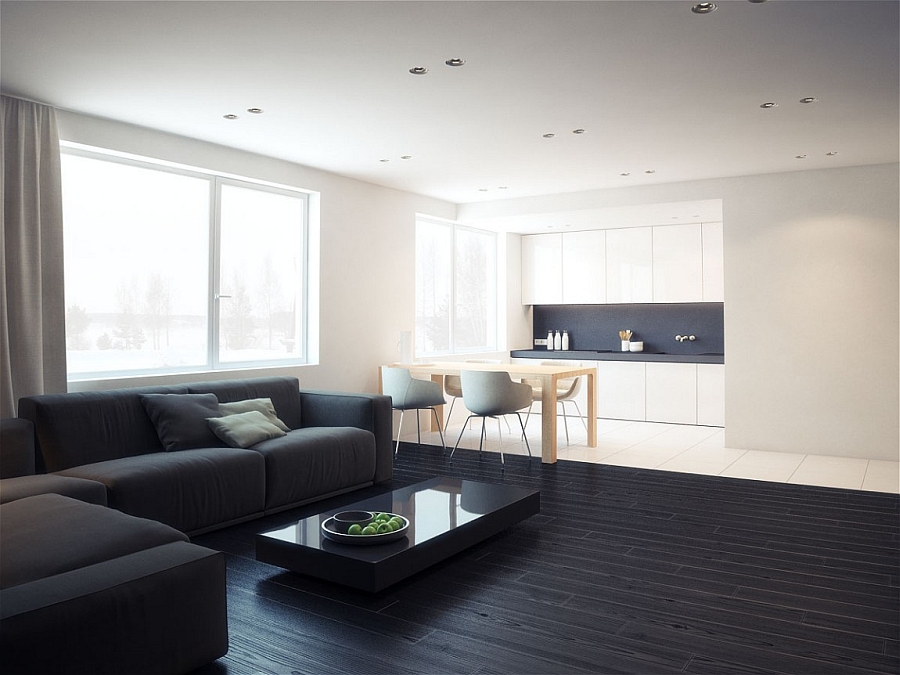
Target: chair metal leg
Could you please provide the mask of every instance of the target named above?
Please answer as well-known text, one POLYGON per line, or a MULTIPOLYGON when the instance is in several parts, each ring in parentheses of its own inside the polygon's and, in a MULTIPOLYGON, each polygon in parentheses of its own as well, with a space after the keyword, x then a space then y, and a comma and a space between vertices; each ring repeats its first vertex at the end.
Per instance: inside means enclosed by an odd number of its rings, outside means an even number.
POLYGON ((499 445, 499 449, 501 457, 501 464, 503 468, 505 465, 505 461, 504 454, 502 448, 502 431, 499 418, 497 418, 498 426, 499 445))
POLYGON ((400 440, 402 432, 402 426, 404 410, 400 409, 400 418, 399 422, 398 431, 394 455, 396 456, 398 452, 400 440))
POLYGON ((519 420, 525 442, 529 457, 531 458, 532 454, 530 448, 527 438, 525 435, 525 425, 522 420, 521 415, 518 411, 514 414, 516 414, 519 420))
POLYGON ((565 409, 565 404, 564 406, 565 401, 558 401, 562 409, 564 421, 564 426, 566 437, 567 446, 570 443, 569 438, 569 432, 568 428, 567 417, 565 409))
POLYGON ((417 430, 417 444, 421 447, 421 435, 420 422, 419 409, 416 409, 415 412, 416 416, 417 430))
POLYGON ((449 459, 452 460, 453 455, 458 447, 459 443, 461 440, 462 436, 465 431, 466 425, 469 421, 474 415, 469 415, 466 420, 462 426, 460 433, 452 451, 451 452, 449 459))
POLYGON ((453 396, 451 402, 448 414, 447 415, 446 420, 444 424, 445 427, 449 428, 453 410, 457 397, 453 396))
POLYGON ((482 417, 482 426, 480 438, 479 443, 479 454, 481 457, 482 453, 483 443, 485 439, 486 433, 485 425, 486 419, 485 417, 482 417))

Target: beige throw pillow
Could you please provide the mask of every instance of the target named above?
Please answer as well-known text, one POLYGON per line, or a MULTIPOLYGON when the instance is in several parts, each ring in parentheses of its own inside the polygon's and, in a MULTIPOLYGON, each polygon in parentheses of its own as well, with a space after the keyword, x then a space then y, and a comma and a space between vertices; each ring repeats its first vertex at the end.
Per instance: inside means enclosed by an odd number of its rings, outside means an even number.
POLYGON ((274 405, 270 398, 259 398, 227 403, 219 403, 219 410, 224 415, 229 415, 253 411, 257 411, 263 414, 273 424, 284 432, 290 431, 290 429, 282 420, 278 418, 274 405))
POLYGON ((215 435, 230 446, 237 448, 248 448, 265 440, 285 436, 286 432, 271 423, 264 414, 255 410, 213 418, 209 418, 207 422, 215 435))

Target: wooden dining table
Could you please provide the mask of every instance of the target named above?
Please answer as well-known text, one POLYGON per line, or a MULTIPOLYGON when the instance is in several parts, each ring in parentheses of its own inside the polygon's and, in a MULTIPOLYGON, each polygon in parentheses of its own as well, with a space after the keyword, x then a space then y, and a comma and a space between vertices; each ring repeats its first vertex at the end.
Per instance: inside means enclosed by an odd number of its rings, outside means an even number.
MULTIPOLYGON (((582 376, 587 377, 587 439, 589 447, 597 447, 596 368, 576 365, 550 365, 523 363, 491 364, 463 362, 431 362, 418 364, 390 364, 393 366, 407 368, 414 377, 426 377, 442 385, 444 376, 449 375, 459 375, 462 370, 479 371, 500 371, 508 373, 513 380, 527 379, 540 381, 542 394, 541 459, 543 463, 555 463, 557 459, 557 384, 559 380, 582 376)), ((435 406, 438 418, 443 421, 443 406, 435 406)))

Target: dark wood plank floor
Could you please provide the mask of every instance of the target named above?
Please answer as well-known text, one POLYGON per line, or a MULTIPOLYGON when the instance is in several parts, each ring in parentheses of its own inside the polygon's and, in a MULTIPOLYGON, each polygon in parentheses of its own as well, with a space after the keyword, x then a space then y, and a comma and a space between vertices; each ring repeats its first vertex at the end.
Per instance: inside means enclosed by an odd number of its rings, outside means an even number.
POLYGON ((376 488, 195 538, 196 542, 228 553, 230 651, 226 657, 200 671, 204 675, 258 673, 468 673, 472 674, 603 673, 772 673, 826 675, 900 672, 900 498, 896 495, 780 484, 560 461, 555 466, 508 455, 506 472, 501 473, 498 455, 459 450, 450 466, 437 448, 402 444, 395 468, 395 488, 442 474, 540 488, 541 513, 472 549, 379 594, 365 594, 288 573, 254 560, 253 534, 383 490, 376 488))

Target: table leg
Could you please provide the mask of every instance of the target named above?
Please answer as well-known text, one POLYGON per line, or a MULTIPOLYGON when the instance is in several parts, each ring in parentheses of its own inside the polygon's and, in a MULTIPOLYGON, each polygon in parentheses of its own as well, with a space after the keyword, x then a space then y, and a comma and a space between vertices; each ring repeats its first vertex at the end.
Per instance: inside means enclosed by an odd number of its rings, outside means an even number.
MULTIPOLYGON (((443 430, 446 430, 446 421, 444 420, 443 405, 434 406, 438 419, 443 430)), ((435 374, 431 376, 431 381, 438 383, 441 387, 443 392, 443 375, 435 374)), ((436 431, 435 426, 435 415, 429 415, 429 429, 432 431, 436 431)))
POLYGON ((596 369, 587 375, 587 417, 588 447, 597 447, 597 416, 596 385, 595 379, 596 377, 596 369))
POLYGON ((555 463, 557 459, 557 377, 553 375, 546 375, 541 377, 542 397, 542 405, 541 414, 542 420, 541 457, 542 463, 555 463))

